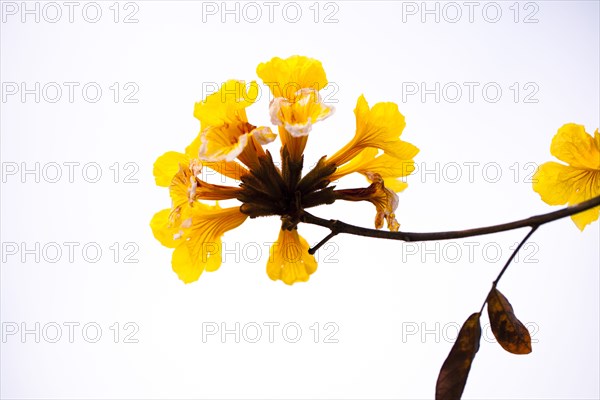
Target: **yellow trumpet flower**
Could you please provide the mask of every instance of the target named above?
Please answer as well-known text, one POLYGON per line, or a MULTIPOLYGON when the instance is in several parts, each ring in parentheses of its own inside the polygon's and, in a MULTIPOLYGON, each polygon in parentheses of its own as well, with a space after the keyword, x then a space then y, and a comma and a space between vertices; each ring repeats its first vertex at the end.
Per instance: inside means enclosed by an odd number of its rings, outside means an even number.
MULTIPOLYGON (((597 128, 593 137, 585 131, 584 126, 572 123, 562 126, 552 140, 550 151, 554 156, 568 165, 555 162, 548 162, 540 165, 533 178, 533 188, 541 197, 543 201, 550 205, 576 204, 600 195, 600 135, 597 128)), ((579 229, 583 230, 588 224, 598 219, 600 212, 600 207, 596 207, 589 210, 570 216, 579 229)))

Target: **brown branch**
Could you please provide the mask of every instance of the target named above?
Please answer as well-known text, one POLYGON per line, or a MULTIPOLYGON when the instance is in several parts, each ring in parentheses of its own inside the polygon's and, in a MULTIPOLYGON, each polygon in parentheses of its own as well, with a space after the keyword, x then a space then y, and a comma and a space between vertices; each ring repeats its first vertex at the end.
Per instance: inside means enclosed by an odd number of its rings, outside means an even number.
POLYGON ((342 233, 368 237, 405 241, 406 242, 427 241, 457 239, 495 233, 512 230, 524 227, 536 228, 546 223, 570 216, 590 209, 600 205, 600 195, 584 202, 552 212, 498 225, 456 231, 436 232, 427 232, 423 233, 415 232, 394 232, 371 229, 348 224, 338 220, 326 220, 304 211, 301 220, 304 223, 316 225, 328 228, 332 231, 328 236, 317 245, 309 250, 309 254, 314 254, 327 240, 336 235, 342 233))

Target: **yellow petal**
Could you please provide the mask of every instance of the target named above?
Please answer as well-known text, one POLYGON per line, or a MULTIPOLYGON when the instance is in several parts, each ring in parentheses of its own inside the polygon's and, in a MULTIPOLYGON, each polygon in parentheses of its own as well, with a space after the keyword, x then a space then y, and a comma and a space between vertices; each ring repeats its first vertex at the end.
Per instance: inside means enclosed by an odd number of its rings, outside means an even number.
POLYGON ((232 179, 239 181, 243 175, 249 174, 248 170, 236 161, 220 161, 218 162, 202 161, 202 165, 215 171, 221 174, 232 179))
POLYGON ((308 135, 312 128, 312 124, 325 119, 332 115, 335 107, 324 104, 316 90, 304 88, 300 90, 296 93, 296 97, 292 100, 282 97, 276 98, 272 101, 270 106, 271 122, 276 125, 283 126, 294 137, 299 137, 308 135))
MULTIPOLYGON (((384 158, 380 161, 385 162, 390 161, 391 163, 393 159, 400 160, 410 160, 418 154, 420 150, 414 145, 408 142, 400 140, 395 140, 390 143, 387 143, 384 149, 385 153, 384 156, 389 156, 392 158, 384 158)), ((414 168, 407 168, 407 164, 401 167, 405 174, 409 174, 413 172, 414 168)))
MULTIPOLYGON (((533 188, 541 197, 543 201, 550 205, 564 205, 562 204, 574 205, 600 195, 600 171, 596 171, 576 168, 564 165, 554 162, 548 162, 540 166, 533 178, 533 188)), ((598 219, 600 207, 595 208, 575 215, 571 217, 581 231, 588 224, 598 219)))
POLYGON ((550 205, 562 205, 568 203, 573 192, 572 181, 577 178, 580 172, 578 169, 555 162, 548 162, 539 166, 532 179, 534 191, 538 193, 543 201, 550 205))
POLYGON ((172 262, 173 269, 186 284, 197 280, 204 270, 211 272, 217 270, 221 264, 222 238, 224 233, 241 225, 248 217, 239 211, 239 207, 223 208, 217 206, 210 206, 200 203, 195 203, 193 207, 190 228, 186 229, 184 237, 185 243, 185 248, 178 247, 173 255, 172 262))
POLYGON ((562 126, 552 140, 551 149, 551 153, 560 160, 574 167, 580 168, 600 170, 600 149, 596 140, 586 132, 584 126, 572 123, 562 126))
POLYGON ((170 186, 169 191, 172 202, 172 209, 177 209, 183 207, 191 206, 192 202, 194 201, 193 194, 191 190, 192 185, 197 186, 197 178, 192 173, 192 172, 188 166, 181 165, 179 171, 174 177, 170 186))
POLYGON ((317 267, 317 263, 314 257, 308 253, 309 246, 305 239, 300 236, 296 230, 289 231, 285 230, 280 230, 279 236, 277 242, 272 245, 270 251, 270 256, 267 265, 267 274, 273 280, 281 280, 286 284, 291 285, 296 282, 303 282, 308 281, 310 275, 316 271, 317 267))
POLYGON ((370 109, 364 95, 360 95, 355 110, 355 114, 357 123, 357 127, 361 128, 366 131, 375 130, 374 134, 380 139, 384 139, 395 140, 400 136, 406 124, 404 116, 399 112, 397 104, 390 102, 383 102, 377 103, 370 109))
MULTIPOLYGON (((583 231, 586 226, 591 223, 599 219, 600 211, 600 206, 599 206, 571 216, 571 218, 578 228, 583 231)), ((585 200, 580 200, 583 201, 585 200)))
POLYGON ((251 133, 260 145, 265 145, 272 142, 276 139, 277 135, 268 127, 261 126, 252 130, 251 133))
POLYGON ((405 148, 399 151, 404 158, 397 158, 388 154, 384 154, 378 155, 378 150, 374 148, 367 148, 363 150, 355 157, 345 164, 339 167, 331 177, 332 181, 336 180, 351 173, 358 172, 366 176, 367 172, 380 174, 384 179, 387 187, 397 192, 396 188, 402 188, 401 191, 406 187, 406 183, 398 184, 392 183, 388 186, 388 181, 395 181, 397 178, 409 175, 415 171, 413 157, 418 153, 418 149, 414 146, 406 142, 400 141, 397 143, 405 148))
POLYGON ((396 104, 389 102, 377 103, 371 109, 363 95, 361 95, 358 100, 355 110, 356 122, 356 131, 352 140, 327 160, 341 166, 356 156, 364 149, 370 147, 377 148, 394 157, 402 159, 418 152, 416 147, 408 143, 400 141, 399 138, 405 126, 405 121, 404 116, 400 113, 396 104))
MULTIPOLYGON (((569 205, 574 205, 590 199, 594 197, 600 196, 600 171, 580 170, 579 174, 572 183, 573 192, 569 200, 569 205)), ((595 207, 595 208, 570 216, 580 230, 584 230, 585 226, 598 219, 600 207, 595 207)))
MULTIPOLYGON (((213 170, 225 176, 235 180, 241 180, 241 176, 250 173, 247 169, 237 162, 233 161, 217 161, 219 162, 202 161, 202 166, 213 170)), ((186 146, 185 153, 190 159, 198 158, 201 144, 201 134, 199 134, 190 145, 186 146)), ((261 132, 265 137, 270 138, 267 132, 261 132)), ((273 140, 276 135, 273 133, 273 140)))
MULTIPOLYGON (((351 173, 358 172, 366 172, 369 167, 372 171, 371 165, 378 156, 378 149, 374 148, 365 148, 359 152, 348 162, 336 169, 335 173, 331 176, 331 180, 336 180, 351 173)), ((390 170, 386 169, 387 172, 391 172, 390 170)), ((373 172, 379 172, 378 170, 373 172)), ((394 175, 389 173, 388 175, 394 175)))
POLYGON ((181 243, 174 251, 172 255, 172 269, 185 284, 197 281, 204 270, 203 265, 194 261, 186 243, 181 243))
POLYGON ((197 253, 194 249, 190 247, 189 241, 185 243, 181 246, 177 247, 172 256, 172 266, 173 270, 184 283, 190 283, 196 281, 204 271, 211 272, 218 270, 222 262, 222 242, 220 239, 213 242, 202 243, 197 253))
POLYGON ((157 186, 167 187, 171 184, 172 178, 176 175, 180 168, 180 164, 188 165, 190 161, 190 157, 185 154, 173 151, 168 151, 158 158, 154 164, 153 172, 157 186))
POLYGON ((533 187, 535 191, 539 193, 543 201, 550 205, 561 205, 567 203, 571 205, 587 200, 600 195, 600 171, 585 170, 572 167, 553 162, 548 162, 540 166, 533 178, 533 187))
POLYGON ((194 115, 201 123, 203 129, 209 126, 221 126, 227 124, 234 124, 238 121, 247 121, 245 108, 254 103, 258 97, 258 84, 253 80, 247 88, 245 81, 233 80, 229 80, 222 85, 218 91, 206 97, 204 101, 195 104, 194 115))
POLYGON ((375 104, 370 110, 365 98, 361 95, 358 101, 355 111, 358 141, 361 145, 370 144, 366 147, 377 147, 387 152, 390 145, 397 142, 406 124, 404 116, 400 113, 396 104, 391 102, 383 102, 375 104))
POLYGON ((394 192, 398 193, 404 190, 408 187, 408 183, 400 180, 393 177, 389 177, 383 176, 382 177, 385 183, 385 187, 390 190, 394 192))
POLYGON ((181 240, 175 240, 174 237, 179 231, 179 227, 173 227, 169 217, 172 209, 165 209, 156 213, 151 220, 150 224, 154 237, 164 246, 170 248, 176 248, 181 242, 181 240))
POLYGON ((197 135, 193 142, 188 145, 185 150, 185 154, 191 159, 193 159, 198 158, 198 154, 201 144, 201 134, 197 135))
POLYGON ((257 74, 270 89, 274 97, 284 97, 289 99, 293 99, 297 91, 304 88, 312 88, 318 90, 323 89, 328 83, 326 77, 325 72, 320 61, 308 57, 295 55, 285 59, 275 57, 268 62, 259 64, 257 68, 257 74))
POLYGON ((202 132, 201 145, 199 152, 199 158, 204 161, 213 162, 226 161, 231 162, 242 153, 248 142, 249 138, 249 134, 238 131, 234 134, 230 134, 231 129, 229 127, 215 128, 210 127, 202 132))

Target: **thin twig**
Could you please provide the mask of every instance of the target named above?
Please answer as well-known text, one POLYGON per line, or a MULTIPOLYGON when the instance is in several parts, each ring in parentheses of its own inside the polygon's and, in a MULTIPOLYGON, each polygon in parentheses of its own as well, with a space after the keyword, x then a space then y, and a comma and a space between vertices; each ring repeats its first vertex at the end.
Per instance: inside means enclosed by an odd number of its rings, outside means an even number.
POLYGON ((330 234, 329 234, 316 245, 308 250, 309 254, 314 255, 315 252, 323 245, 332 238, 338 234, 339 233, 335 231, 331 231, 330 234))
MULTIPOLYGON (((521 248, 528 240, 537 229, 538 229, 540 225, 537 225, 532 228, 522 240, 513 252, 492 284, 492 290, 496 288, 499 281, 500 280, 510 264, 521 248)), ((480 312, 481 313, 486 303, 487 303, 488 298, 487 296, 481 307, 480 312)))
POLYGON ((513 252, 500 272, 496 279, 493 283, 493 288, 495 288, 505 272, 508 267, 521 248, 527 241, 536 230, 538 229, 539 225, 538 226, 534 226, 522 240, 517 247, 513 252))

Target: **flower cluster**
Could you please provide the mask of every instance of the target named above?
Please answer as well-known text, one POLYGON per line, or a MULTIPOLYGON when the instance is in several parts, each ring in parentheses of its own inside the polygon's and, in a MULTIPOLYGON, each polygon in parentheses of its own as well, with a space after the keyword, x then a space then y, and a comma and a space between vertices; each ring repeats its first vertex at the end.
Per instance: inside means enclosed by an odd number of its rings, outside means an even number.
POLYGON ((399 139, 406 123, 395 103, 377 103, 371 108, 364 97, 360 95, 355 109, 356 130, 352 139, 333 155, 322 157, 311 170, 303 174, 304 151, 314 124, 331 116, 335 109, 322 101, 319 91, 328 84, 322 64, 317 60, 302 56, 293 56, 286 59, 276 57, 257 66, 257 74, 269 88, 273 96, 269 106, 270 121, 276 128, 252 125, 248 120, 245 109, 257 101, 258 83, 233 80, 225 82, 220 89, 195 105, 194 115, 200 122, 200 132, 183 153, 170 151, 158 158, 154 166, 154 174, 157 185, 169 188, 172 206, 153 215, 151 225, 154 235, 165 247, 173 248, 172 267, 182 281, 188 283, 197 280, 203 271, 215 271, 221 264, 221 239, 224 233, 241 225, 248 217, 279 216, 282 222, 277 242, 272 245, 266 273, 272 280, 281 280, 287 284, 308 280, 317 267, 316 259, 308 251, 309 245, 297 230, 305 209, 342 200, 371 202, 376 208, 375 227, 380 230, 386 223, 391 232, 400 229, 395 214, 398 203, 397 193, 405 189, 407 184, 399 179, 413 171, 413 159, 419 150, 413 145, 399 139), (362 174, 370 184, 364 188, 337 190, 330 183, 352 173, 362 174), (202 168, 209 168, 239 182, 238 186, 214 185, 199 178, 202 168), (279 136, 281 165, 277 166, 266 147, 279 136), (238 206, 222 208, 217 201, 236 199, 242 203, 238 206))

